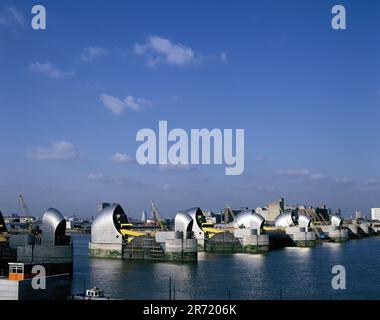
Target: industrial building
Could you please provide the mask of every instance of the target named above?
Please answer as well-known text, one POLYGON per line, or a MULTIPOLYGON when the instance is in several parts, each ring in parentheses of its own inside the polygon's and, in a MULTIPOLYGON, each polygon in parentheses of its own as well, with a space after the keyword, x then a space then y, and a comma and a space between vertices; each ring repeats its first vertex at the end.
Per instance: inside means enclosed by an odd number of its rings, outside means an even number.
POLYGON ((380 208, 371 208, 371 216, 372 220, 380 221, 380 208))
POLYGON ((13 249, 17 251, 17 262, 28 264, 43 264, 49 273, 67 273, 72 274, 73 266, 73 247, 71 237, 66 234, 66 222, 62 214, 57 210, 53 208, 49 208, 44 214, 42 219, 41 232, 40 234, 25 233, 13 234, 9 237, 9 246, 13 249))
POLYGON ((10 234, 3 245, 15 254, 13 258, 9 257, 7 271, 2 273, 5 277, 0 278, 0 300, 36 300, 65 299, 70 292, 71 276, 73 272, 73 247, 70 236, 66 236, 66 221, 60 212, 50 207, 44 214, 42 220, 41 232, 37 234, 29 233, 10 234), (33 270, 33 266, 41 266, 44 268, 46 277, 46 290, 34 290, 32 287, 32 279, 35 274, 33 270))

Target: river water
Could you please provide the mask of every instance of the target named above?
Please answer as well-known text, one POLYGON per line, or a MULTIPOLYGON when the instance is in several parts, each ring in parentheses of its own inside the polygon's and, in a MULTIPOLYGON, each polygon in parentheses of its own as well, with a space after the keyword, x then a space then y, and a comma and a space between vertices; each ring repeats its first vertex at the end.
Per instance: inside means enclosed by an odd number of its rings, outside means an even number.
POLYGON ((175 286, 175 299, 325 299, 380 299, 380 237, 352 240, 342 244, 325 243, 312 248, 286 248, 272 251, 263 255, 199 253, 197 263, 172 263, 137 261, 126 261, 88 257, 88 243, 91 237, 87 235, 74 235, 74 266, 73 293, 83 292, 83 288, 98 287, 104 290, 106 295, 119 299, 169 299, 169 276, 175 286), (332 271, 333 265, 343 265, 346 270, 346 290, 333 290, 331 283, 333 276, 332 271))

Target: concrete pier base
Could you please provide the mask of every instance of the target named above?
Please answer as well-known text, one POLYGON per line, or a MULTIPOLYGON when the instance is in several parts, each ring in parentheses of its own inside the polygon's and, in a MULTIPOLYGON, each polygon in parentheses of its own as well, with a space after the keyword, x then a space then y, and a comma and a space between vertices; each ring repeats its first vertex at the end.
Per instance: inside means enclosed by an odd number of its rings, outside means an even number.
POLYGON ((90 241, 89 246, 89 254, 91 257, 110 258, 120 258, 121 260, 123 253, 122 244, 117 244, 97 243, 91 243, 90 241))
POLYGON ((196 239, 177 239, 171 240, 166 242, 165 247, 165 260, 170 261, 186 262, 191 261, 197 261, 198 250, 197 249, 197 243, 196 239))
POLYGON ((329 238, 334 242, 346 242, 348 239, 349 238, 348 233, 348 229, 342 227, 338 227, 329 225, 330 226, 324 226, 322 227, 322 231, 327 233, 329 238))
POLYGON ((243 248, 243 252, 250 253, 264 253, 269 251, 269 236, 264 234, 265 235, 248 236, 243 238, 242 241, 243 248))
POLYGON ((258 230, 254 229, 236 229, 234 232, 234 237, 240 241, 242 248, 242 252, 249 253, 263 253, 269 251, 269 246, 270 244, 269 239, 269 235, 265 234, 258 234, 258 230))
POLYGON ((301 247, 314 247, 316 244, 316 233, 313 231, 307 230, 306 232, 305 228, 301 228, 297 226, 293 226, 295 227, 290 227, 286 228, 286 232, 292 240, 294 244, 294 246, 301 247))
POLYGON ((203 239, 197 239, 197 250, 201 252, 205 251, 206 248, 205 243, 206 242, 205 239, 201 238, 203 239))
MULTIPOLYGON (((234 234, 230 232, 223 232, 214 235, 206 240, 205 241, 204 247, 204 251, 209 252, 225 252, 236 253, 243 252, 242 244, 240 242, 237 238, 235 238, 234 234)), ((199 241, 198 239, 198 243, 199 245, 199 241)))
POLYGON ((173 232, 169 231, 165 231, 161 232, 156 232, 156 240, 162 247, 164 252, 165 260, 168 261, 179 261, 177 262, 197 261, 198 245, 197 240, 192 238, 188 239, 183 237, 183 232, 177 231, 173 232))

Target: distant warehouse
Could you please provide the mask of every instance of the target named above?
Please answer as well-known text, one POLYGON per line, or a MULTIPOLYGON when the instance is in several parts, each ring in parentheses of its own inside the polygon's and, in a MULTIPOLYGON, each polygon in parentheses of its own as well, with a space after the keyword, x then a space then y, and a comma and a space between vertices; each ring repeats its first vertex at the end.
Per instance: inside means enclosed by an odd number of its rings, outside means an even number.
POLYGON ((380 221, 380 208, 372 208, 371 211, 371 216, 372 220, 376 220, 380 221))

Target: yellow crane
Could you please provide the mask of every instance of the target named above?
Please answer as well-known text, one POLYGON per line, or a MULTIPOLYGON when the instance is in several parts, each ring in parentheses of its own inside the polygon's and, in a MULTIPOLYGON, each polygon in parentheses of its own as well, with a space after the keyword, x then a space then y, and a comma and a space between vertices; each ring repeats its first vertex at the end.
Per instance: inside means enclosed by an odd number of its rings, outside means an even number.
POLYGON ((20 211, 22 212, 19 212, 25 216, 29 216, 29 211, 27 206, 22 195, 19 195, 19 203, 20 211))
MULTIPOLYGON (((227 204, 226 206, 226 210, 227 209, 229 214, 234 218, 232 219, 235 219, 235 215, 231 207, 229 207, 231 206, 227 204)), ((228 223, 228 221, 225 222, 228 223)))
POLYGON ((154 219, 159 226, 160 226, 161 230, 165 229, 164 228, 164 226, 162 222, 157 209, 153 200, 151 200, 151 208, 153 216, 154 219))

